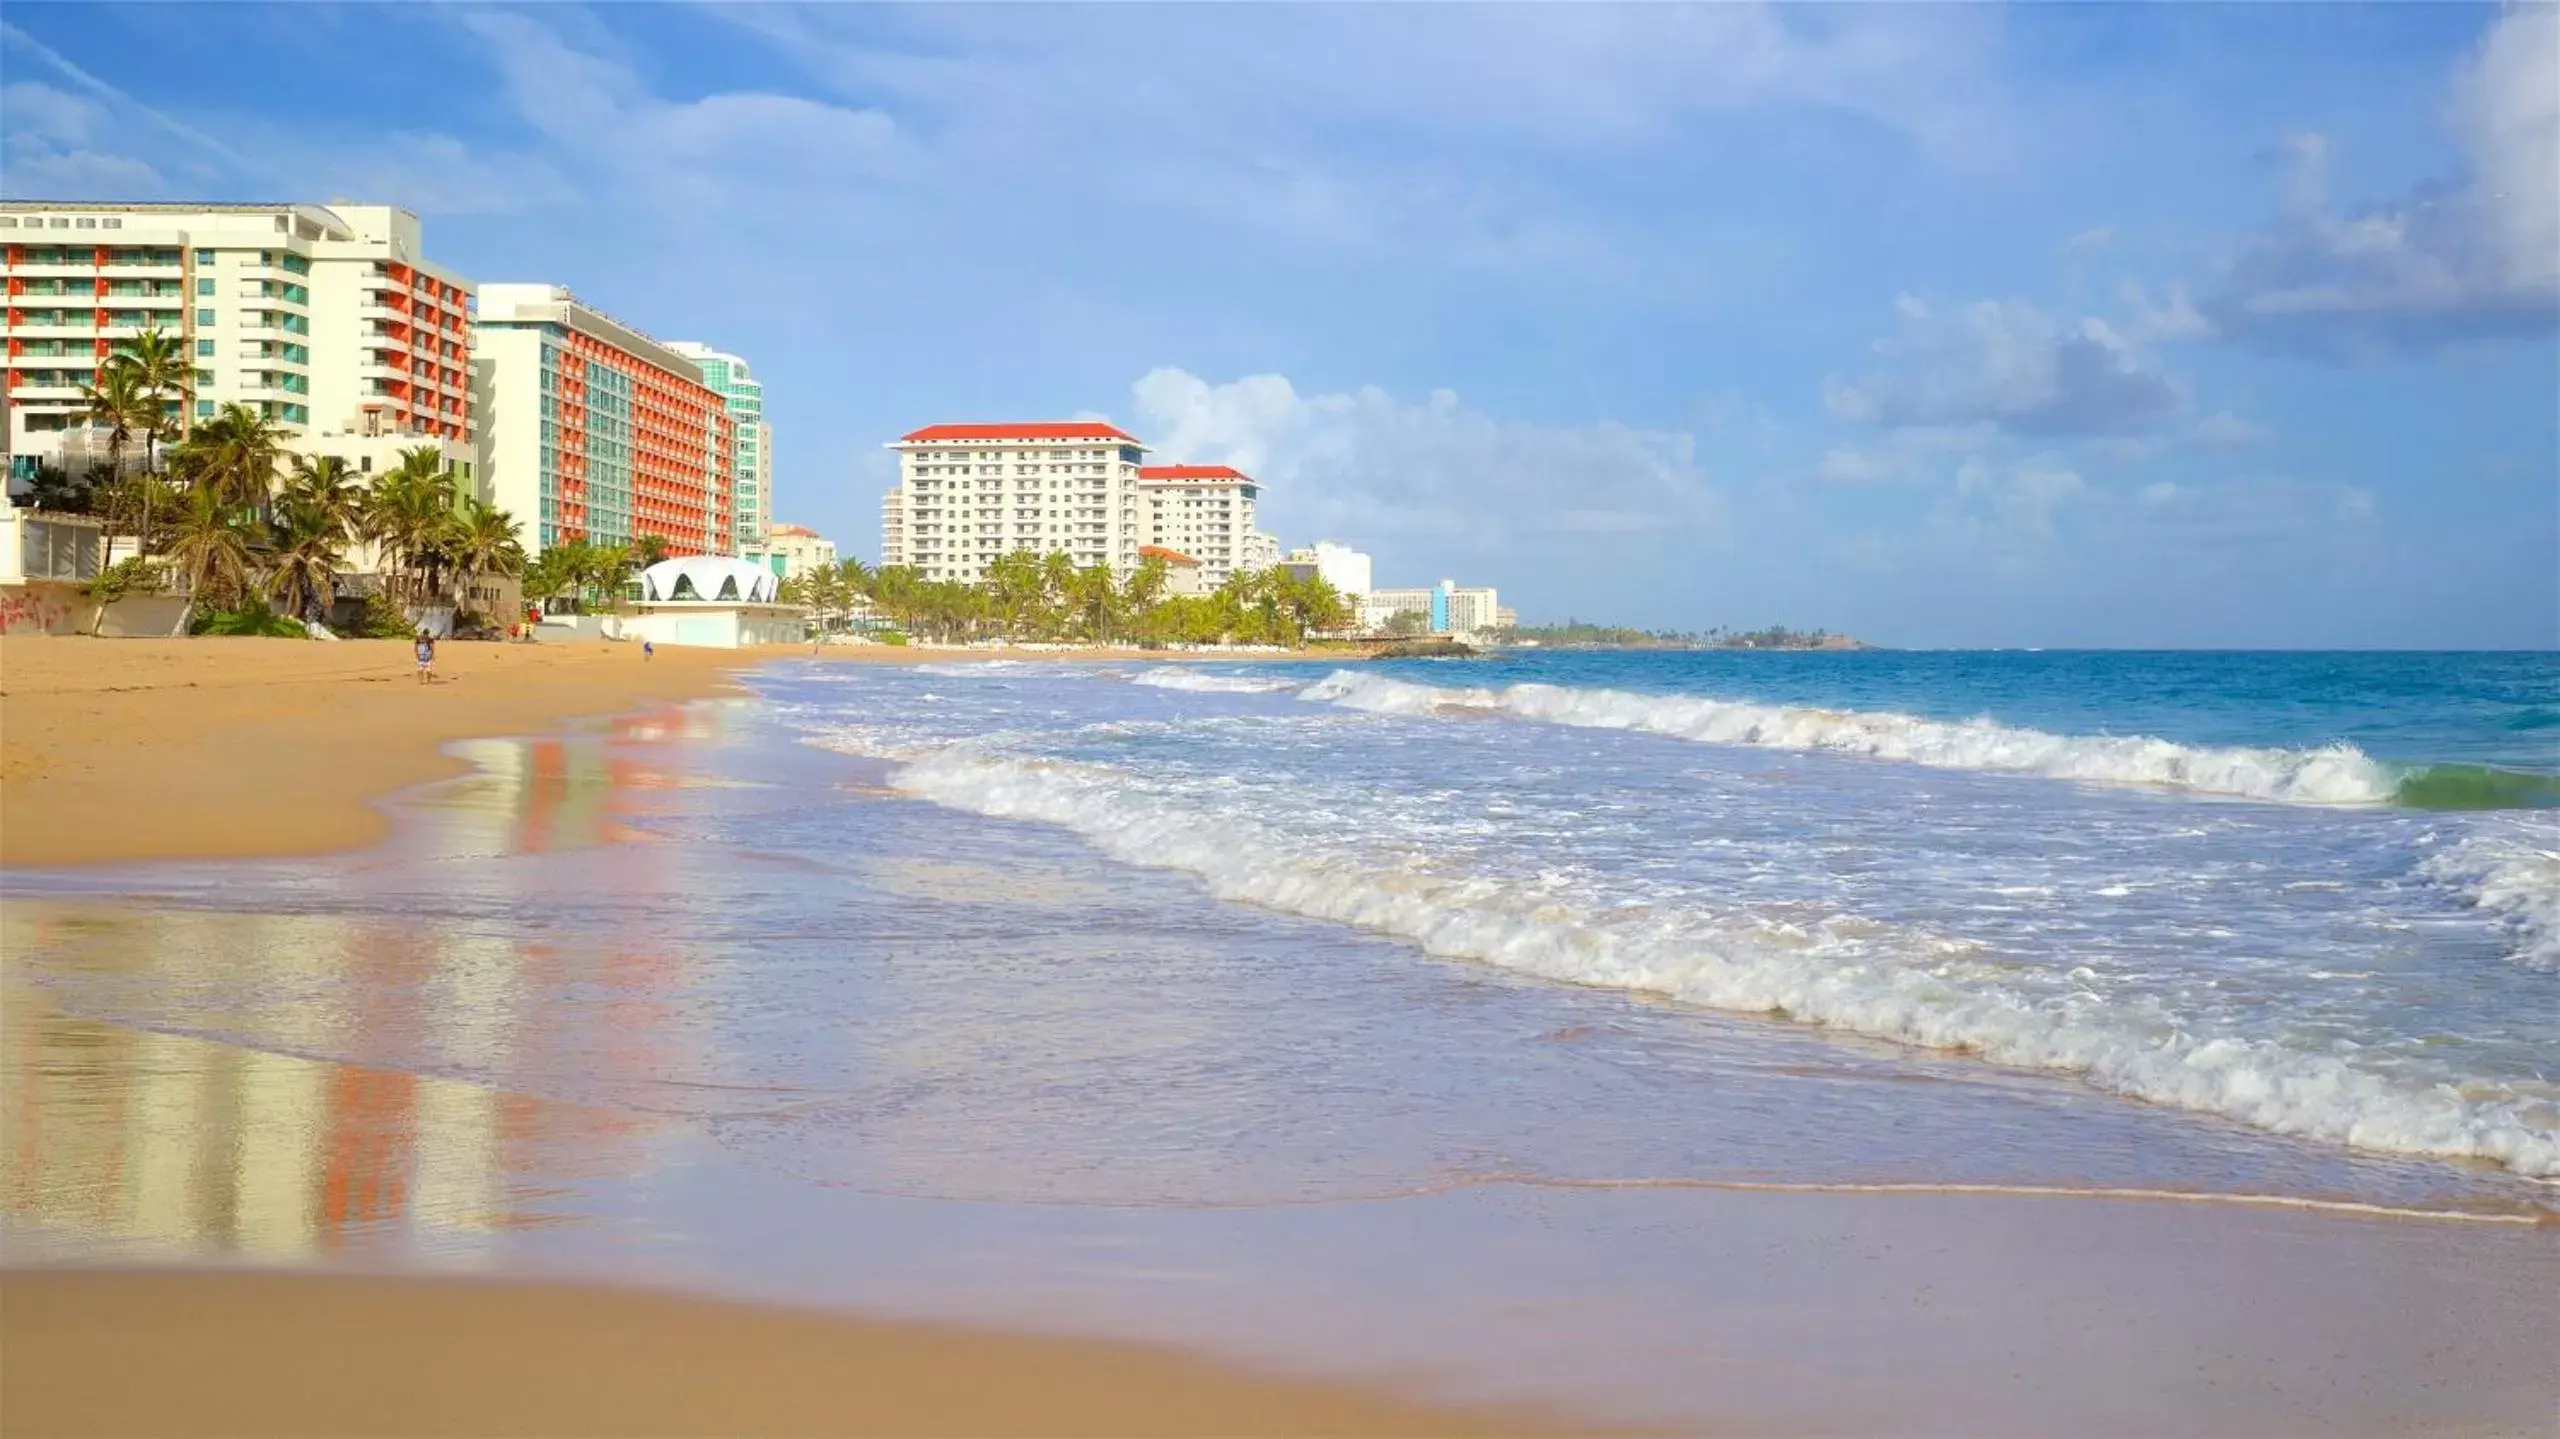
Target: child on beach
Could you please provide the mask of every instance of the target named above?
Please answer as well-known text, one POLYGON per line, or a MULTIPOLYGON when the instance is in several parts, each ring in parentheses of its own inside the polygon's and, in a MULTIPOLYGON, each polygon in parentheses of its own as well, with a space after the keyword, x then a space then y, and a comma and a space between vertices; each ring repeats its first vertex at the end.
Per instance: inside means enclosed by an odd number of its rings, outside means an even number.
POLYGON ((435 650, 435 641, 429 632, 422 629, 417 634, 414 647, 416 673, 420 684, 430 683, 432 679, 432 668, 435 650))

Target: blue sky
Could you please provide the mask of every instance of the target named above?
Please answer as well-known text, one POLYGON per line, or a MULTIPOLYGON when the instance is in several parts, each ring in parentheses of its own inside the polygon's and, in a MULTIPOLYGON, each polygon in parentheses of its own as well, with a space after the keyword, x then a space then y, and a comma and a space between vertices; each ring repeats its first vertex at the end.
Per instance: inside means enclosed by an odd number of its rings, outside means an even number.
POLYGON ((888 439, 927 421, 1106 415, 1183 461, 1240 463, 1264 479, 1266 529, 1371 549, 1382 583, 1493 582, 1530 618, 1828 627, 1895 644, 2556 646, 2560 633, 2560 12, 2546 6, 1460 7, 95 6, 16 3, 0 29, 0 187, 25 198, 365 199, 417 209, 433 255, 480 281, 552 281, 666 338, 699 338, 745 354, 768 386, 781 514, 873 555, 888 439))

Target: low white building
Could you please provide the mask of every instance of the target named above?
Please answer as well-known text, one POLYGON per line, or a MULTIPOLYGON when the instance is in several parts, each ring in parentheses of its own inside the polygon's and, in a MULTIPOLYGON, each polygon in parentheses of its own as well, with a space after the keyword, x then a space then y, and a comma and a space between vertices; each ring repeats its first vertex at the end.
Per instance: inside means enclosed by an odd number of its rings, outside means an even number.
POLYGON ((1362 627, 1375 632, 1389 629, 1398 614, 1412 613, 1422 615, 1428 634, 1466 634, 1494 628, 1500 624, 1502 611, 1494 587, 1460 587, 1446 578, 1434 587, 1377 589, 1367 594, 1361 607, 1362 627))
POLYGON ((743 550, 741 557, 767 568, 779 579, 788 580, 817 569, 834 567, 838 562, 838 551, 834 542, 803 526, 776 523, 768 526, 766 542, 743 550))
POLYGON ((686 647, 738 648, 746 645, 798 643, 806 635, 806 609, 777 602, 779 579, 770 569, 739 558, 702 555, 670 559, 648 567, 640 576, 641 599, 619 620, 618 633, 625 640, 686 647))
POLYGON ((1373 588, 1372 557, 1366 553, 1329 541, 1319 541, 1314 546, 1292 550, 1280 563, 1281 567, 1302 577, 1322 578, 1347 601, 1367 596, 1373 588))
POLYGON ((1193 556, 1163 546, 1149 545, 1140 548, 1141 563, 1149 559, 1160 559, 1165 565, 1166 579, 1163 595, 1167 597, 1194 597, 1209 594, 1214 587, 1207 582, 1202 562, 1193 556))

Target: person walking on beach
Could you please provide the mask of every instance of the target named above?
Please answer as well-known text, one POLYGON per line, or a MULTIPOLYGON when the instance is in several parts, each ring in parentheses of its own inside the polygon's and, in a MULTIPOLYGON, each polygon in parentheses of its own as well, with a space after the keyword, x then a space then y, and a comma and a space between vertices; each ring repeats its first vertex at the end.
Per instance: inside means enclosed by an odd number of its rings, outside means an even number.
POLYGON ((654 641, 649 639, 644 639, 643 650, 644 662, 654 658, 654 641))
POLYGON ((421 684, 432 683, 432 668, 435 651, 435 640, 428 631, 421 629, 417 634, 414 646, 415 666, 418 679, 421 684))

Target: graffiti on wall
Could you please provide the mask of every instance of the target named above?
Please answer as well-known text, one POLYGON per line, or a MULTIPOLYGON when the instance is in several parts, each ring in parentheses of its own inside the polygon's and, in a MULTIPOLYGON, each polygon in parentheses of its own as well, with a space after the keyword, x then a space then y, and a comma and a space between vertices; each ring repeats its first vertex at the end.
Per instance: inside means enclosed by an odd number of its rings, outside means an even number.
POLYGON ((71 608, 53 596, 31 590, 17 589, 0 589, 0 634, 31 634, 62 633, 70 628, 71 608))

